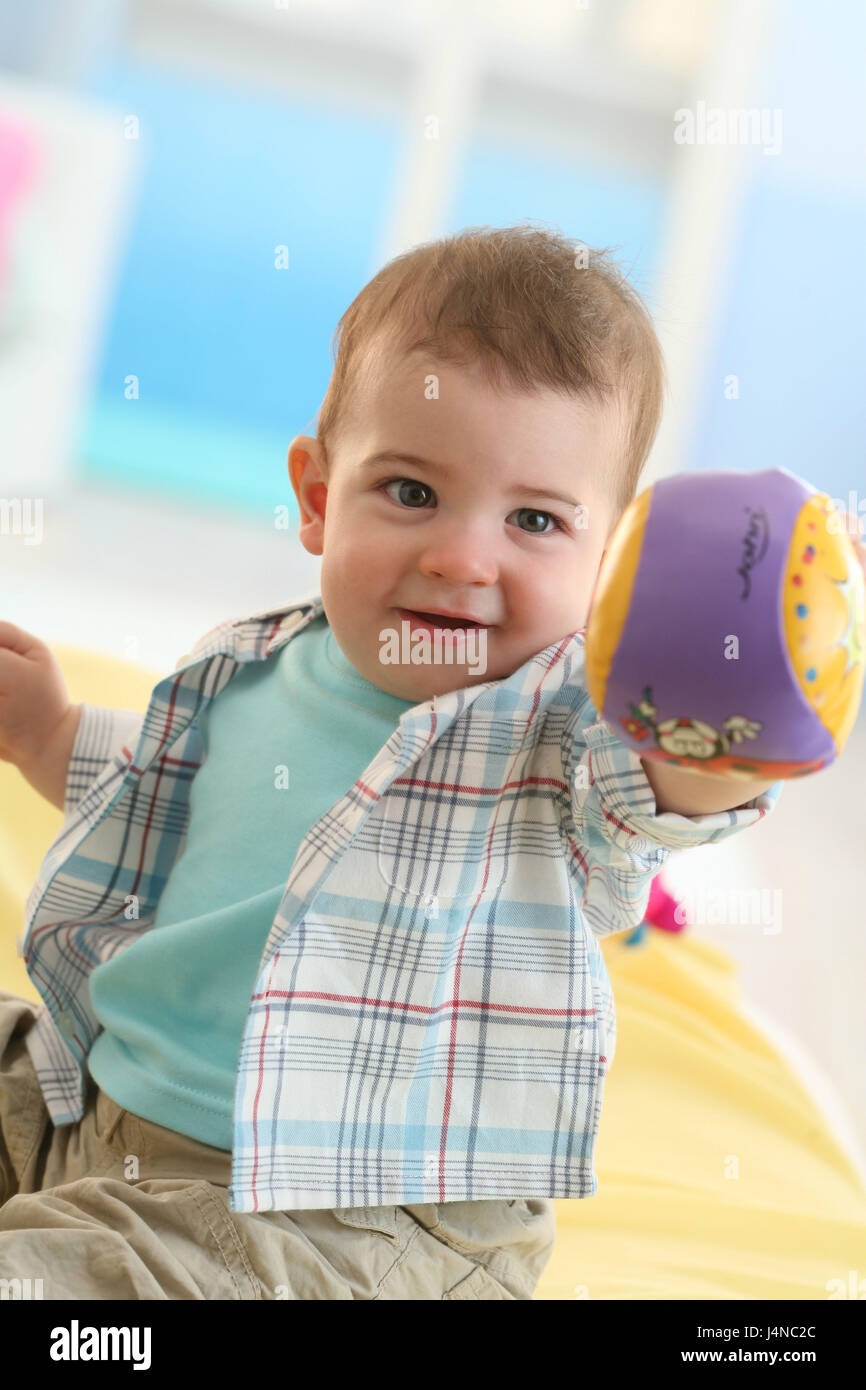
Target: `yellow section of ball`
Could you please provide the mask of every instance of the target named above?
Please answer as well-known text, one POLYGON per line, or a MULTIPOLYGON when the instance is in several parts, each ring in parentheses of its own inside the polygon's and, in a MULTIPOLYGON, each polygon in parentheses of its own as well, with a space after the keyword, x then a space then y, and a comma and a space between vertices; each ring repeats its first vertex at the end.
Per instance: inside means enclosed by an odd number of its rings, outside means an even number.
POLYGON ((855 550, 845 530, 845 521, 826 494, 816 493, 805 502, 794 525, 783 582, 782 605, 786 648, 801 691, 840 753, 857 717, 866 668, 866 584, 855 550))
POLYGON ((585 672, 587 689, 597 712, 603 715, 607 681, 614 655, 619 644, 632 596, 653 490, 650 486, 639 494, 627 507, 615 529, 600 570, 587 626, 585 642, 585 672))

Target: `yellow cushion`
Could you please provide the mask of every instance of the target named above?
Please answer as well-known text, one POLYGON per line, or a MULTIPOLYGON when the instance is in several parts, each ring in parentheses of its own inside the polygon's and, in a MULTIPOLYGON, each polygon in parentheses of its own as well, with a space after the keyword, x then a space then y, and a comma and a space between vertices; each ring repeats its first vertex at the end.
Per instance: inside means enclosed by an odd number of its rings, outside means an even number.
MULTIPOLYGON (((866 1274, 866 1187, 805 1087, 778 1049, 739 1011, 736 966, 725 952, 687 932, 673 935, 651 928, 640 945, 628 946, 623 934, 602 941, 617 1004, 619 1042, 607 1085, 596 1157, 600 1191, 590 1199, 557 1201, 557 1247, 537 1289, 537 1299, 826 1299, 866 1274)), ((48 844, 62 824, 61 813, 37 796, 10 765, 0 763, 0 803, 4 808, 0 838, 0 988, 39 999, 15 950, 15 937, 22 929, 25 902, 48 844)), ((164 674, 77 649, 55 647, 73 700, 145 711, 153 684, 164 674)))

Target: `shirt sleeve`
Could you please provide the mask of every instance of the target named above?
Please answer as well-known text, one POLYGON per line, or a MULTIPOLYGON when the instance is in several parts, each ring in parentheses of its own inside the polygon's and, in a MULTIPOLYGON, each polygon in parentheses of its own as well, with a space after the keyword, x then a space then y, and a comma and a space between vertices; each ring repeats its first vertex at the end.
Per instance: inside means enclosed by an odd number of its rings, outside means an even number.
MULTIPOLYGON (((68 767, 63 816, 68 817, 80 803, 85 794, 110 764, 115 764, 120 757, 128 763, 134 756, 146 715, 132 710, 101 707, 82 703, 82 714, 68 767)), ((230 619, 209 629, 194 645, 190 651, 179 658, 174 668, 176 672, 207 650, 209 642, 217 646, 225 631, 239 620, 230 619)))
POLYGON ((67 771, 64 808, 64 816, 68 817, 77 807, 88 790, 109 765, 114 764, 119 757, 128 762, 134 755, 144 720, 142 713, 124 709, 105 708, 82 703, 82 712, 67 771), (124 748, 128 749, 128 756, 123 752, 124 748))
POLYGON ((570 769, 571 810, 575 837, 573 851, 584 872, 585 886, 582 910, 597 936, 635 927, 643 920, 652 880, 675 850, 719 842, 762 820, 775 806, 783 787, 781 782, 737 808, 688 817, 672 811, 657 813, 655 796, 638 754, 622 742, 589 703, 583 713, 591 717, 578 723, 571 752, 570 769))

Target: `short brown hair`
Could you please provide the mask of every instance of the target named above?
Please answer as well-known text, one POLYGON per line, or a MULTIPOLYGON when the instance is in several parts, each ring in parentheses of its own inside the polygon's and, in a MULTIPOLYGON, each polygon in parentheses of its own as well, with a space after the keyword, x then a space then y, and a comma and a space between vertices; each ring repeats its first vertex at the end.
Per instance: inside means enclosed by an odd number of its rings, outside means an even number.
POLYGON ((664 364, 660 345, 643 300, 610 257, 610 249, 595 249, 555 232, 525 224, 505 228, 471 227, 447 238, 425 243, 391 260, 367 283, 340 318, 333 340, 334 370, 317 420, 317 436, 327 452, 366 350, 382 330, 395 330, 399 345, 407 351, 425 349, 440 360, 480 362, 489 381, 523 391, 546 386, 570 395, 620 401, 624 431, 623 465, 618 478, 610 480, 616 519, 635 495, 638 480, 658 429, 663 406, 664 364))

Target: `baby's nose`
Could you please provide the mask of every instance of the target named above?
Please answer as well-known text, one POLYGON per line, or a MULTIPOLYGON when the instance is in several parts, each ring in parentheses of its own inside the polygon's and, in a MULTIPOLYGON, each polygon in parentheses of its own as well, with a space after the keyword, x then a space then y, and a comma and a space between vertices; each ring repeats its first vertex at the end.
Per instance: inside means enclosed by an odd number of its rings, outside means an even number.
POLYGON ((464 539, 453 537, 426 546, 419 562, 419 568, 426 577, 439 579, 456 589, 466 585, 490 585, 496 582, 498 575, 498 563, 491 547, 470 538, 464 539))

